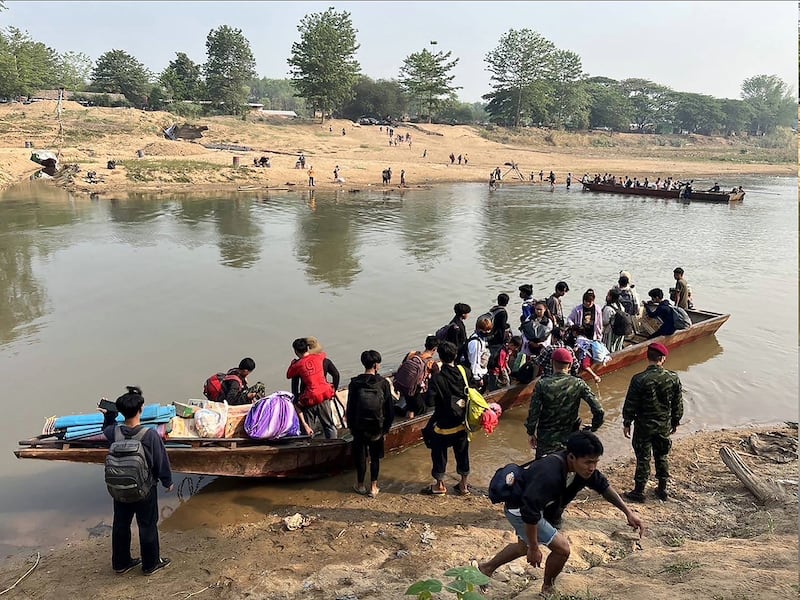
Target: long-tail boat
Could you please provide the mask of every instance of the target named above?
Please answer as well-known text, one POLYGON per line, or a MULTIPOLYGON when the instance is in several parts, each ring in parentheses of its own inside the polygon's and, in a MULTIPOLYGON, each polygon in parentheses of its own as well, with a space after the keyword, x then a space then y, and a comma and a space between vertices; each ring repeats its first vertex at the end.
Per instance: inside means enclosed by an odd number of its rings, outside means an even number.
MULTIPOLYGON (((173 470, 180 473, 235 477, 294 478, 310 478, 331 475, 352 467, 350 452, 352 439, 347 430, 342 429, 339 439, 329 440, 313 437, 287 438, 266 442, 243 438, 174 438, 167 435, 166 446, 173 470)), ((613 354, 610 362, 594 369, 598 376, 646 360, 647 344, 657 341, 672 349, 713 334, 728 320, 730 315, 698 310, 688 310, 693 326, 668 336, 649 339, 643 334, 633 336, 625 342, 623 349, 613 354)), ((15 455, 19 458, 103 464, 108 451, 108 444, 104 442, 60 439, 52 435, 42 435, 21 441, 15 455)), ((420 443, 422 430, 428 422, 430 413, 410 419, 397 419, 386 437, 385 445, 387 452, 395 452, 420 443)), ((534 382, 526 385, 514 385, 485 394, 487 401, 499 403, 504 411, 528 402, 535 386, 534 382)), ((346 403, 346 390, 341 390, 338 395, 346 403)))
POLYGON ((687 198, 682 196, 682 190, 674 189, 657 189, 646 187, 626 187, 622 185, 604 183, 582 182, 584 190, 614 194, 645 196, 678 199, 689 202, 695 201, 723 203, 743 201, 745 195, 745 191, 717 192, 692 190, 687 198))

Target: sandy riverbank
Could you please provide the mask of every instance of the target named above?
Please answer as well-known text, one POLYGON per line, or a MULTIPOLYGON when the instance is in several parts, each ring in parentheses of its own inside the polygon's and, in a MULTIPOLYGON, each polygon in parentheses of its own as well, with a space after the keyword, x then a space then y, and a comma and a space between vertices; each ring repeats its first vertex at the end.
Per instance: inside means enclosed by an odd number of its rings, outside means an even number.
MULTIPOLYGON (((264 514, 259 522, 227 526, 219 530, 202 527, 203 515, 197 515, 198 527, 185 533, 162 531, 162 552, 173 559, 173 565, 147 580, 136 570, 124 576, 114 576, 109 563, 109 536, 72 543, 63 549, 44 550, 39 566, 10 593, 9 598, 187 598, 354 599, 401 598, 409 585, 419 579, 440 578, 445 570, 491 554, 514 539, 499 507, 491 505, 482 492, 487 482, 475 482, 478 491, 470 497, 429 497, 391 492, 391 485, 375 499, 346 493, 341 501, 305 499, 297 507, 278 514, 256 504, 243 506, 243 511, 264 514), (306 528, 286 532, 282 519, 296 511, 314 518, 306 528)), ((669 600, 676 598, 764 600, 798 597, 798 574, 796 430, 781 426, 698 433, 676 441, 671 457, 673 496, 666 504, 649 497, 645 505, 637 506, 649 530, 640 544, 617 511, 590 491, 580 495, 567 511, 563 530, 571 540, 572 554, 563 575, 556 581, 560 600, 669 600), (761 477, 795 481, 785 486, 787 500, 761 507, 717 455, 723 443, 740 451, 746 464, 761 477), (777 438, 796 452, 788 462, 778 463, 755 455, 747 440, 754 433, 764 442, 777 438)), ((486 598, 537 599, 542 572, 519 560, 498 570, 486 598)), ((600 464, 617 490, 629 489, 633 471, 632 458, 600 464)), ((0 569, 0 590, 9 586, 30 568, 33 560, 17 556, 0 569)))
POLYGON ((749 174, 796 176, 797 166, 778 151, 761 148, 751 141, 697 136, 658 136, 599 132, 569 133, 532 129, 518 133, 463 126, 402 124, 395 133, 411 135, 411 142, 390 146, 386 129, 338 120, 321 123, 216 117, 189 120, 192 124, 209 126, 202 139, 192 141, 171 141, 164 138, 162 129, 185 120, 165 112, 145 112, 131 109, 85 108, 74 102, 64 103, 60 128, 53 101, 30 104, 0 104, 0 188, 26 179, 38 169, 24 143, 31 141, 36 149, 61 150, 62 163, 77 165, 80 170, 65 185, 75 191, 104 193, 126 191, 190 191, 218 189, 308 189, 307 168, 313 167, 317 190, 381 188, 381 170, 392 167, 392 186, 398 186, 402 170, 409 188, 456 182, 487 182, 490 171, 499 166, 507 181, 512 181, 515 174, 507 163, 516 163, 522 174, 555 171, 558 185, 563 185, 568 171, 578 178, 585 173, 611 173, 642 178, 671 177, 719 181, 724 188, 738 185, 738 176, 749 174), (253 151, 210 150, 202 144, 224 144, 252 147, 253 151), (253 158, 270 155, 272 168, 253 168, 253 158), (293 168, 300 152, 306 154, 306 170, 293 168), (449 153, 468 158, 467 164, 450 164, 449 153), (338 165, 345 184, 333 182, 333 169, 338 165), (85 177, 89 171, 96 171, 100 182, 90 184, 85 177), (107 170, 107 161, 117 160, 117 170, 107 170), (235 155, 240 161, 240 169, 232 168, 235 155))

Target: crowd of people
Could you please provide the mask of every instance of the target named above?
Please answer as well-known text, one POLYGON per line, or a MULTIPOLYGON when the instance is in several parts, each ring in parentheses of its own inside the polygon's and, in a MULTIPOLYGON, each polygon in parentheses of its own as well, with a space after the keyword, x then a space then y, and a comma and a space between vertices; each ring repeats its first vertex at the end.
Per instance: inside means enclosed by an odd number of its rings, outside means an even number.
MULTIPOLYGON (((432 482, 420 491, 429 496, 470 495, 470 436, 464 422, 469 387, 488 392, 518 382, 536 381, 525 425, 534 460, 502 474, 504 513, 519 539, 477 566, 488 577, 500 566, 524 555, 532 566, 542 566, 542 544, 551 550, 544 565, 542 592, 549 595, 569 556, 569 543, 560 530, 564 510, 582 488, 594 489, 625 515, 628 525, 643 533, 643 520, 632 511, 597 468, 604 447, 595 433, 604 423, 604 408, 579 373, 584 370, 598 382, 592 368, 603 361, 602 350, 614 352, 641 327, 642 312, 663 322, 653 335, 669 335, 675 329, 664 309, 689 305, 690 292, 681 267, 674 269, 673 303, 665 299, 659 287, 649 291, 649 302, 641 303, 629 273, 622 271, 600 307, 591 288, 582 293, 581 303, 566 311, 563 304, 570 285, 560 280, 546 299, 535 300, 531 284, 518 286, 521 305, 517 335, 512 330, 508 294, 500 293, 494 306, 476 318, 474 331, 468 335, 465 323, 473 310, 465 303, 454 304, 452 320, 424 339, 424 348, 407 353, 391 381, 381 375, 382 355, 372 348, 360 353, 364 372, 349 380, 346 408, 338 397, 341 375, 316 338, 296 338, 291 345, 295 356, 286 372, 303 435, 336 439, 341 423, 350 429, 355 470, 354 492, 375 498, 379 493, 380 462, 385 453, 385 438, 396 418, 414 418, 430 413, 422 438, 430 450, 432 482), (445 482, 451 447, 459 482, 449 489, 445 482), (583 401, 593 413, 591 423, 583 427, 578 412, 583 401)), ((131 388, 115 402, 125 421, 118 427, 114 411, 107 411, 104 433, 110 442, 138 439, 143 448, 152 484, 136 502, 113 501, 112 568, 122 574, 141 564, 146 575, 170 565, 169 559, 161 557, 158 542, 156 481, 172 490, 172 475, 164 443, 154 430, 139 427, 144 401, 140 388, 131 388), (142 558, 133 558, 130 551, 132 517, 137 516, 142 558)), ((630 438, 636 458, 633 489, 622 495, 630 502, 645 502, 651 458, 655 461, 657 499, 668 500, 670 438, 683 417, 682 390, 679 376, 663 367, 670 350, 656 341, 647 347, 648 368, 631 378, 622 411, 624 436, 630 438)), ((247 378, 256 368, 253 358, 245 358, 219 378, 221 397, 231 405, 250 404, 265 394, 264 384, 248 385, 247 378)))

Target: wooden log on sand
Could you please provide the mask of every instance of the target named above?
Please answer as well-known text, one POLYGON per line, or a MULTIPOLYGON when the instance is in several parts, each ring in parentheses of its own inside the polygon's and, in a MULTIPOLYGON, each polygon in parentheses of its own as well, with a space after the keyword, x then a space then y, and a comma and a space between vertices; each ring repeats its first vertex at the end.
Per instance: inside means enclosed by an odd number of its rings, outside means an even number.
POLYGON ((726 465, 757 499, 761 504, 765 504, 777 502, 784 502, 786 499, 782 490, 771 482, 755 475, 751 470, 742 460, 738 453, 732 448, 724 444, 720 449, 719 453, 722 460, 726 465))

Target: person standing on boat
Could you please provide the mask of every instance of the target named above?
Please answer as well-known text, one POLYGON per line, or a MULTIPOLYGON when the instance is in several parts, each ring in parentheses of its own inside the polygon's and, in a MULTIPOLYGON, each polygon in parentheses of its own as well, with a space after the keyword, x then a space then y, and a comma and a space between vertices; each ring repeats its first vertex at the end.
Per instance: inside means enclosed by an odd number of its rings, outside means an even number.
POLYGON ((456 366, 457 348, 451 342, 443 342, 437 350, 442 363, 440 371, 431 378, 429 389, 429 402, 434 405, 434 412, 423 434, 431 453, 432 467, 431 474, 435 482, 420 491, 427 495, 443 495, 448 492, 444 482, 448 459, 448 449, 452 447, 456 463, 456 469, 461 478, 459 483, 452 490, 458 495, 467 495, 471 492, 467 482, 470 471, 469 440, 465 426, 466 391, 465 381, 472 381, 472 374, 468 367, 456 366))
POLYGON ((467 337, 465 322, 471 312, 471 308, 468 304, 462 303, 456 303, 453 308, 454 312, 454 316, 448 325, 443 340, 453 343, 457 348, 459 353, 464 353, 467 337))
POLYGON ((384 443, 385 435, 391 427, 394 417, 394 403, 390 383, 378 373, 382 360, 380 353, 374 350, 365 350, 361 355, 360 360, 365 369, 364 373, 351 379, 348 389, 346 416, 353 439, 352 451, 356 469, 357 480, 354 489, 358 494, 366 494, 374 498, 380 492, 378 484, 380 461, 384 456, 384 443), (365 484, 367 455, 370 460, 370 489, 368 493, 365 484))
POLYGON ((524 284, 519 286, 519 296, 522 300, 520 323, 521 324, 531 319, 534 314, 535 299, 533 297, 533 288, 531 284, 524 284))
POLYGON ((467 341, 466 350, 466 363, 469 367, 472 374, 471 386, 482 392, 486 390, 487 384, 488 369, 491 352, 489 348, 488 340, 492 333, 492 322, 489 317, 482 316, 477 319, 476 323, 475 330, 467 341))
POLYGON ((678 267, 673 270, 673 275, 676 282, 675 288, 675 296, 673 300, 677 306, 685 310, 689 308, 689 291, 688 284, 684 276, 684 268, 678 267))
POLYGON ((286 377, 291 380, 292 393, 295 399, 295 406, 301 426, 306 435, 314 436, 313 424, 319 424, 326 439, 336 439, 338 435, 333 417, 334 403, 340 379, 340 375, 334 364, 328 359, 320 346, 311 348, 308 338, 298 338, 291 344, 297 357, 289 366, 286 377), (332 382, 327 382, 327 375, 331 376, 332 382))
POLYGON ((630 330, 632 333, 632 317, 628 315, 620 302, 620 294, 619 290, 612 288, 607 293, 605 306, 602 308, 603 322, 603 342, 611 353, 616 352, 622 349, 625 338, 625 334, 621 332, 621 328, 614 326, 618 323, 617 319, 623 319, 627 321, 630 326, 630 330))
POLYGON ((564 444, 571 433, 580 427, 579 409, 582 400, 589 405, 593 416, 590 430, 595 431, 604 423, 604 410, 585 381, 569 374, 570 367, 575 357, 567 348, 559 348, 552 353, 553 375, 541 379, 536 386, 531 399, 528 416, 525 424, 530 446, 535 452, 535 458, 539 459, 548 454, 564 449, 564 444))
POLYGON ((553 374, 552 357, 554 352, 559 348, 566 348, 572 355, 572 361, 570 365, 569 373, 574 376, 578 376, 580 369, 580 364, 575 355, 574 350, 567 345, 565 340, 566 332, 562 327, 554 327, 551 333, 551 343, 542 350, 534 360, 534 370, 533 375, 534 379, 538 377, 546 377, 553 374))
MULTIPOLYGON (((174 489, 170 464, 163 441, 154 429, 145 429, 144 433, 139 441, 144 450, 145 458, 153 483, 147 497, 136 502, 122 502, 114 500, 113 504, 112 547, 112 567, 117 574, 124 574, 140 564, 145 575, 149 575, 169 565, 171 559, 160 556, 160 550, 157 524, 159 516, 157 486, 156 482, 160 482, 168 492, 174 489), (135 515, 137 523, 141 558, 132 558, 131 553, 131 524, 135 515)), ((122 425, 112 425, 104 429, 104 435, 112 443, 117 440, 117 434, 127 439, 137 436, 142 431, 140 421, 144 404, 144 399, 140 388, 133 386, 127 386, 128 392, 116 399, 116 408, 123 416, 125 420, 122 425)))
POLYGON ((634 477, 634 489, 624 494, 627 499, 637 502, 644 502, 646 485, 649 478, 651 453, 654 458, 658 487, 655 495, 664 502, 668 499, 667 486, 669 475, 668 455, 671 447, 670 435, 675 432, 683 416, 682 384, 677 374, 663 368, 670 351, 661 343, 653 343, 648 346, 647 354, 648 366, 646 370, 634 376, 629 385, 623 407, 623 432, 626 438, 631 438, 631 425, 634 426, 632 444, 636 458, 636 469, 634 477))
POLYGON ((676 330, 674 315, 670 301, 664 298, 663 291, 659 288, 654 288, 649 291, 650 301, 645 302, 645 313, 650 318, 658 318, 661 322, 661 326, 649 338, 653 338, 665 335, 672 335, 676 330))
POLYGON ((565 321, 561 297, 562 298, 569 290, 568 283, 561 281, 556 284, 554 292, 546 301, 546 306, 558 327, 564 327, 565 321))
POLYGON ((571 326, 576 325, 580 327, 584 336, 591 340, 602 340, 603 329, 602 318, 602 313, 600 307, 595 304, 595 292, 591 289, 587 289, 582 298, 582 304, 576 306, 570 313, 567 319, 567 324, 571 326))

